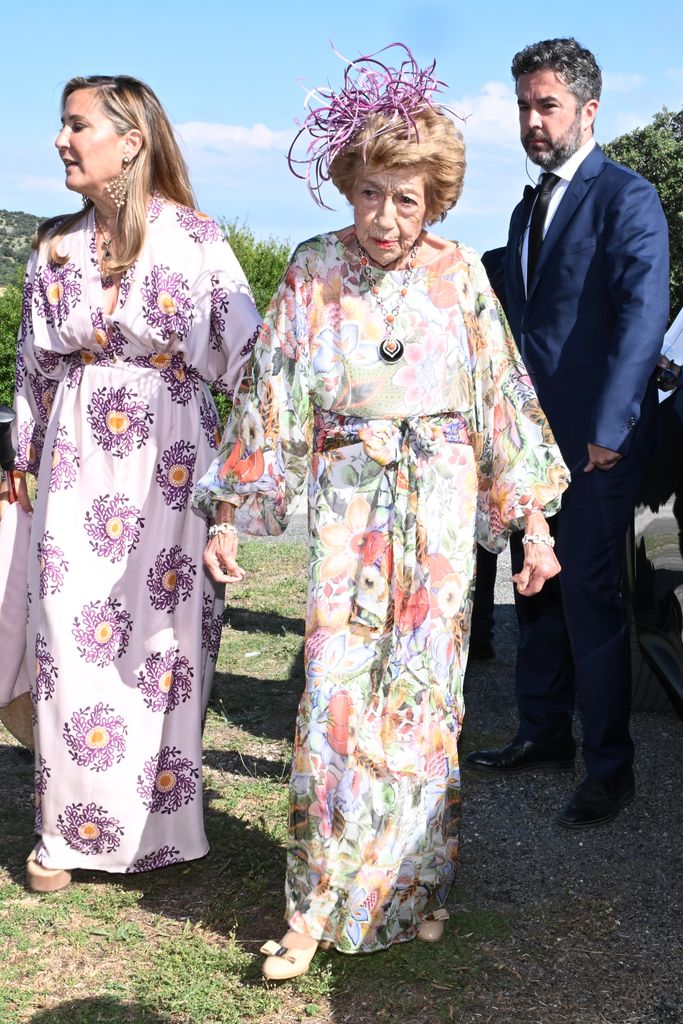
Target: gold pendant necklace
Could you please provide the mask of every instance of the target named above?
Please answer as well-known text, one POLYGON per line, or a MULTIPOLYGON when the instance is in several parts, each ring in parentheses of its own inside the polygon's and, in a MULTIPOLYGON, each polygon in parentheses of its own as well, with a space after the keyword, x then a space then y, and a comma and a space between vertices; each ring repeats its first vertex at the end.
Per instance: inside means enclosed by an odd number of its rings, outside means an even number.
POLYGON ((96 228, 98 229, 100 234, 103 248, 103 252, 101 258, 103 262, 111 259, 111 246, 113 241, 116 236, 113 233, 110 238, 107 238, 103 227, 100 221, 96 211, 94 215, 96 228))
POLYGON ((114 280, 109 269, 106 265, 112 258, 111 245, 116 236, 112 233, 111 237, 108 238, 103 228, 95 209, 94 214, 95 226, 101 237, 102 247, 102 254, 98 261, 99 265, 101 285, 105 290, 110 288, 114 285, 114 280))

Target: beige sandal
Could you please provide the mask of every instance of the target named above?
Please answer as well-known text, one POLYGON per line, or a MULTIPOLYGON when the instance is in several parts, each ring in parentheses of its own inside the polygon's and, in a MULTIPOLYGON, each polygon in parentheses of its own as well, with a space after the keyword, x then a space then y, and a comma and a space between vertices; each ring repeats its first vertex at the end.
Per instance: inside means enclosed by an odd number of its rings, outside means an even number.
POLYGON ((56 892, 68 886, 71 881, 71 872, 67 870, 43 867, 37 860, 36 847, 27 858, 26 873, 26 883, 28 890, 44 893, 56 892))
POLYGON ((445 928, 445 923, 449 918, 449 914, 443 907, 435 911, 424 920, 419 927, 417 933, 417 938, 422 941, 427 942, 437 942, 441 940, 443 936, 445 928))
POLYGON ((316 942, 308 949, 291 949, 270 940, 261 947, 260 952, 267 957, 262 966, 262 975, 269 980, 286 980, 301 976, 307 972, 318 946, 316 942))

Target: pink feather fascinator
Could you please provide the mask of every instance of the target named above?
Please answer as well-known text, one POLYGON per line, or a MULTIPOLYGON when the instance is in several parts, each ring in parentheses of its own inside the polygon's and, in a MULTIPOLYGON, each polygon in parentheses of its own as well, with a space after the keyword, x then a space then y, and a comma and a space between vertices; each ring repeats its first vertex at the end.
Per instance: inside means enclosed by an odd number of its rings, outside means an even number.
POLYGON ((351 146, 372 115, 381 113, 388 121, 377 130, 377 135, 395 129, 397 124, 405 124, 407 138, 420 139, 414 116, 427 107, 436 108, 432 98, 447 86, 435 77, 436 61, 423 70, 419 67, 408 47, 397 41, 372 54, 363 56, 351 61, 334 51, 346 64, 342 88, 336 92, 331 87, 312 89, 306 96, 305 105, 308 111, 289 150, 287 158, 290 169, 296 176, 306 181, 310 192, 317 204, 329 210, 322 197, 321 188, 330 178, 330 167, 337 156, 351 146), (397 48, 403 58, 398 66, 394 67, 379 59, 381 54, 397 48), (303 156, 296 157, 295 152, 307 135, 310 139, 303 156))

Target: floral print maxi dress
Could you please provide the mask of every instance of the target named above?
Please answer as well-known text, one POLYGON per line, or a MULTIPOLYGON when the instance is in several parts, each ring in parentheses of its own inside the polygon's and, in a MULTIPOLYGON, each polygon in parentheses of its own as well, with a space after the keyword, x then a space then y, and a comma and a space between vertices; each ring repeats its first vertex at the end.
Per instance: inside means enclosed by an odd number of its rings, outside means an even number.
MULTIPOLYGON (((285 526, 295 498, 308 486, 310 560, 305 655, 307 684, 299 707, 290 790, 290 832, 286 889, 289 926, 348 952, 372 951, 413 937, 423 918, 444 904, 454 875, 458 839, 459 783, 457 742, 463 715, 463 678, 468 644, 476 539, 499 551, 507 534, 532 509, 556 510, 568 476, 478 259, 470 249, 442 242, 433 261, 415 270, 395 324, 394 336, 406 342, 404 358, 389 366, 377 356, 385 328, 377 303, 341 235, 327 234, 300 245, 268 313, 217 458, 196 490, 195 502, 208 509, 214 500, 228 497, 238 505, 237 524, 248 533, 277 533, 285 526)), ((374 271, 385 308, 394 308, 404 273, 374 271)))
POLYGON ((48 242, 29 261, 18 350, 16 391, 18 467, 38 476, 29 561, 27 658, 35 718, 38 858, 46 867, 138 871, 203 856, 208 848, 203 826, 201 776, 201 731, 220 635, 223 606, 201 566, 207 522, 188 504, 194 477, 207 469, 219 441, 217 416, 206 380, 230 393, 238 384, 260 323, 246 281, 218 226, 203 214, 153 198, 148 209, 147 239, 137 262, 122 278, 117 306, 111 316, 103 314, 103 289, 97 262, 93 214, 59 244, 64 264, 50 263, 48 242))

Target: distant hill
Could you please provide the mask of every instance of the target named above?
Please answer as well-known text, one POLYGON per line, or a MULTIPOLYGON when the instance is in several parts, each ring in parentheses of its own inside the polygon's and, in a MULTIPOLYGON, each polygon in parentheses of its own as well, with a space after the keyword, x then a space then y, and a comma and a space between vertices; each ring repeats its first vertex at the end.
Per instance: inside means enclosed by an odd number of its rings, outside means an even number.
POLYGON ((32 238, 38 226, 45 218, 22 212, 0 210, 0 287, 16 282, 17 270, 24 267, 30 253, 32 238))

